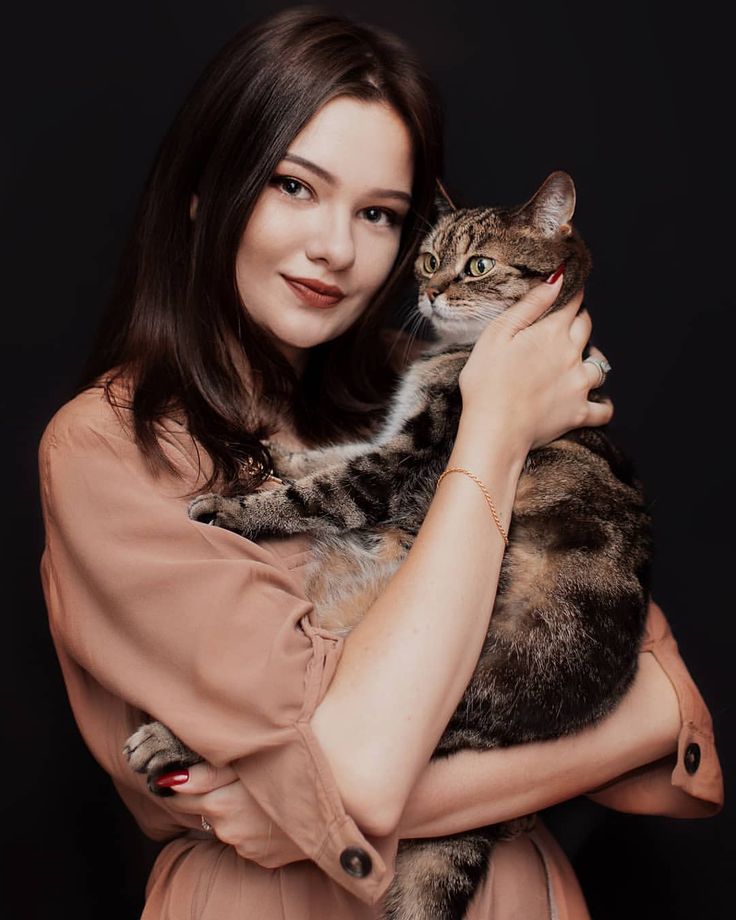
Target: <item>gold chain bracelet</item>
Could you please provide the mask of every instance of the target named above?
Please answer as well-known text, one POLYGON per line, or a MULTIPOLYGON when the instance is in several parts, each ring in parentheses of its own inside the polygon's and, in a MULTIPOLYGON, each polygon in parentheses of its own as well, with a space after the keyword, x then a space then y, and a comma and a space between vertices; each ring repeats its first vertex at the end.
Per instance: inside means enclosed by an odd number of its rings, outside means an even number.
POLYGON ((460 472, 465 474, 475 481, 481 489, 488 504, 495 522, 503 538, 505 544, 508 548, 509 541, 508 536, 503 526, 490 494, 481 480, 467 469, 459 467, 453 467, 445 470, 437 480, 436 489, 444 477, 450 473, 455 472, 460 472))

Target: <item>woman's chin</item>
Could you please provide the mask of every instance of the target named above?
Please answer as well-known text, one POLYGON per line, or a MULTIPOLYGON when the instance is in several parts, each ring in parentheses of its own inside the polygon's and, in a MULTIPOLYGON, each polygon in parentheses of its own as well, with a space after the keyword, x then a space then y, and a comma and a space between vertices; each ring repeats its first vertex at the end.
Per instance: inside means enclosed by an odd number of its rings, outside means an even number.
POLYGON ((291 353, 306 351, 335 338, 341 334, 347 327, 344 323, 321 323, 317 324, 301 322, 271 330, 272 335, 282 350, 287 350, 291 353))

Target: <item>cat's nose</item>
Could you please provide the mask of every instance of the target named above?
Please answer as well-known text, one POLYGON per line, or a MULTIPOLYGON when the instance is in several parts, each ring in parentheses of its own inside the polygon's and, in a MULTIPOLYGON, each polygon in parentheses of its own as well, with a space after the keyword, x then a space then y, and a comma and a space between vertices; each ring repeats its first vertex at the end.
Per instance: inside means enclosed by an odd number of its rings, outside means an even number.
POLYGON ((433 303, 435 298, 438 293, 438 289, 430 287, 425 289, 425 293, 430 302, 433 303))

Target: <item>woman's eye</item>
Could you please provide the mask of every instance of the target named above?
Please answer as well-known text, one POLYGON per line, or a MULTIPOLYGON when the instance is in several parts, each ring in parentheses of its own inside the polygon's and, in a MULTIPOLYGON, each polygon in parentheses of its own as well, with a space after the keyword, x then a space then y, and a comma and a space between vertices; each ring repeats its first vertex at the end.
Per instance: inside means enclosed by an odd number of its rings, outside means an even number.
POLYGON ((465 273, 475 277, 480 277, 487 274, 492 270, 496 263, 493 258, 480 256, 475 256, 470 258, 465 267, 465 273))
POLYGON ((365 215, 368 222, 378 225, 391 226, 398 224, 400 220, 399 216, 394 212, 387 209, 376 207, 364 208, 362 213, 365 215))
POLYGON ((296 198, 308 198, 310 193, 306 186, 302 183, 294 178, 286 176, 276 176, 272 181, 274 185, 278 187, 285 194, 289 197, 296 198))
POLYGON ((436 271, 439 266, 438 260, 433 253, 428 252, 423 254, 423 268, 426 273, 431 275, 436 271))

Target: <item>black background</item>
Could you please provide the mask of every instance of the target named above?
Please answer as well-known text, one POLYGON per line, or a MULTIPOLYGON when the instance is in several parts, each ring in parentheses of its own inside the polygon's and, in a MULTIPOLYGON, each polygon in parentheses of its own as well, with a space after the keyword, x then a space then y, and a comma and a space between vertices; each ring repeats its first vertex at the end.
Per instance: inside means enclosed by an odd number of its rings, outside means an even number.
MULTIPOLYGON (((447 183, 466 204, 512 204, 526 200, 553 168, 569 170, 577 185, 577 224, 595 256, 585 301, 594 319, 594 339, 613 365, 608 388, 616 405, 613 434, 636 460, 655 518, 657 550, 653 593, 672 623, 681 651, 713 714, 721 759, 728 777, 734 757, 731 592, 733 550, 733 347, 729 134, 732 109, 726 22, 706 3, 680 14, 674 5, 647 4, 370 2, 329 4, 332 9, 389 27, 413 44, 440 87, 447 117, 447 183)), ((160 138, 201 68, 238 27, 258 15, 292 4, 227 2, 136 2, 32 4, 6 18, 2 71, 3 169, 3 416, 8 434, 3 480, 10 507, 4 544, 5 628, 10 637, 1 670, 6 708, 3 801, 9 917, 33 918, 73 912, 76 920, 132 918, 140 912, 145 873, 156 848, 139 833, 77 735, 48 633, 38 574, 43 537, 37 491, 36 450, 45 423, 70 393, 106 298, 137 196, 160 138)), ((718 918, 731 914, 729 874, 736 868, 730 807, 709 821, 689 821, 621 815, 580 799, 552 810, 547 816, 580 876, 594 918, 718 918)))

